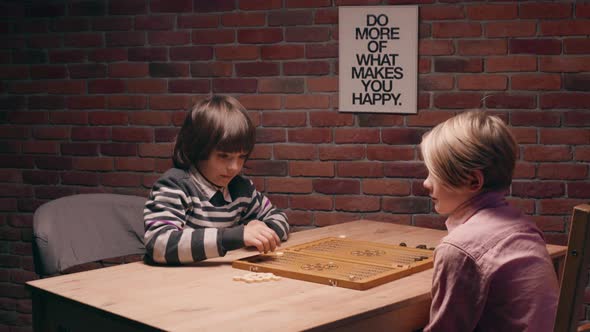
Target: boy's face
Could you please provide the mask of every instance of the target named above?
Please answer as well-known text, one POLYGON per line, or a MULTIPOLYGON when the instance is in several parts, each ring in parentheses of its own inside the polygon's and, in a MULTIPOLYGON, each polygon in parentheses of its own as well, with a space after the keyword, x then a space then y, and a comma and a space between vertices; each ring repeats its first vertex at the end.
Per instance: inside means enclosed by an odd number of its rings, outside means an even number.
POLYGON ((423 185, 429 192, 429 194, 433 201, 435 210, 440 214, 444 215, 448 215, 452 213, 462 204, 477 194, 477 192, 467 186, 459 188, 450 188, 439 181, 429 173, 429 174, 423 185))
POLYGON ((240 173, 247 157, 247 154, 243 152, 226 152, 214 149, 207 160, 202 160, 198 162, 197 167, 203 176, 216 185, 222 187, 226 187, 233 178, 240 173))

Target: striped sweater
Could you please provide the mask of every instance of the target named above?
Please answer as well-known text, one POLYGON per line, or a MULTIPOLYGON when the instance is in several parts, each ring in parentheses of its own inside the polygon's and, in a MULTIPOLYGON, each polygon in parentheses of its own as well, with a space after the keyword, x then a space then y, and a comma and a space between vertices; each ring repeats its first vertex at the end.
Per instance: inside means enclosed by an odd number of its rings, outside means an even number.
POLYGON ((243 237, 244 227, 250 220, 260 220, 276 232, 282 242, 288 238, 289 228, 285 214, 271 204, 268 198, 256 190, 252 182, 241 176, 235 176, 222 193, 195 169, 187 170, 172 168, 155 182, 144 209, 145 243, 147 256, 155 262, 165 264, 183 264, 226 255, 227 251, 244 247, 243 237))

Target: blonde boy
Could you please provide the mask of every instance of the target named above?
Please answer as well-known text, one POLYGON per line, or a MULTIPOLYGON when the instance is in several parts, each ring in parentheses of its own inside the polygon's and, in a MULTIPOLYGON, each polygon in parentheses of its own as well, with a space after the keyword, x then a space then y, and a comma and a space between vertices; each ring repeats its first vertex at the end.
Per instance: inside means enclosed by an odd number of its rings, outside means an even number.
POLYGON ((429 174, 423 185, 429 192, 437 212, 449 216, 445 223, 449 232, 435 251, 435 257, 430 321, 424 331, 553 331, 558 295, 558 286, 555 272, 546 249, 542 233, 536 225, 507 203, 504 197, 510 186, 517 156, 517 143, 507 127, 498 117, 488 115, 480 111, 470 111, 458 115, 438 125, 425 135, 421 144, 421 151, 429 174))

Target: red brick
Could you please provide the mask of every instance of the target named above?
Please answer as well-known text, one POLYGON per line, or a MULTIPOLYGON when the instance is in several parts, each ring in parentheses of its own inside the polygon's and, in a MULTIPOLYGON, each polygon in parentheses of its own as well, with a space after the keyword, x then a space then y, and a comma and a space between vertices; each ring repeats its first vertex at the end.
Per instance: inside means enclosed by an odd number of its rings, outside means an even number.
POLYGON ((417 178, 426 178, 428 174, 427 170, 423 163, 411 162, 392 162, 384 164, 384 175, 387 177, 417 178))
POLYGON ((332 138, 331 129, 325 128, 300 128, 298 129, 289 129, 288 136, 289 142, 306 143, 317 143, 315 144, 323 143, 327 143, 331 142, 332 138))
POLYGON ((348 128, 344 129, 334 129, 335 143, 339 144, 356 143, 379 143, 379 139, 380 134, 378 129, 356 128, 348 128))
MULTIPOLYGON (((148 43, 151 45, 185 45, 190 43, 191 39, 190 33, 187 31, 152 31, 148 33, 148 43)), ((208 36, 207 38, 211 38, 215 40, 217 33, 208 36)), ((206 40, 202 40, 198 39, 199 43, 207 44, 206 40)), ((193 32, 193 37, 194 39, 195 32, 193 32)), ((233 42, 233 35, 231 40, 233 42)), ((221 40, 218 42, 222 42, 221 40)), ((195 39, 192 40, 195 41, 195 39)))
POLYGON ((282 128, 278 129, 279 128, 258 128, 256 132, 256 143, 267 143, 286 142, 286 130, 282 128))
POLYGON ((281 28, 261 28, 259 29, 242 29, 237 31, 238 42, 244 44, 262 44, 282 42, 283 38, 283 32, 281 28))
MULTIPOLYGON (((294 25, 299 26, 304 25, 308 25, 312 24, 313 19, 312 15, 312 11, 308 10, 296 10, 292 11, 284 11, 268 12, 268 26, 289 26, 294 25)), ((262 21, 264 24, 264 19, 262 21)))
POLYGON ((337 24, 338 22, 338 11, 335 7, 331 9, 318 9, 315 11, 314 22, 316 24, 337 24))
POLYGON ((485 33, 486 37, 492 38, 499 37, 524 37, 535 36, 536 34, 537 25, 535 21, 522 21, 518 22, 493 22, 485 24, 485 33))
POLYGON ((358 180, 348 179, 317 179, 313 181, 313 189, 317 192, 327 194, 360 194, 360 183, 358 180))
MULTIPOLYGON (((25 171, 18 170, 14 169, 0 169, 0 181, 4 182, 15 183, 28 183, 31 182, 26 180, 25 171)), ((44 181, 48 181, 51 183, 57 183, 57 179, 53 179, 49 176, 42 175, 38 177, 44 181)), ((34 170, 30 172, 35 172, 34 170)))
POLYGON ((143 172, 150 171, 154 171, 154 159, 148 158, 125 158, 119 157, 115 159, 115 170, 132 171, 138 171, 143 172))
POLYGON ((443 94, 436 94, 434 97, 434 105, 437 107, 447 109, 457 109, 476 108, 481 107, 482 101, 482 95, 478 93, 447 93, 443 94))
POLYGON ((56 124, 71 124, 84 125, 88 124, 88 113, 80 111, 73 111, 69 111, 61 112, 51 112, 50 115, 49 123, 56 124))
POLYGON ((384 195, 401 196, 405 196, 410 194, 410 183, 406 180, 379 179, 363 179, 362 183, 363 193, 371 195, 384 195))
POLYGON ((171 110, 182 110, 187 109, 191 102, 190 98, 187 96, 169 96, 165 95, 161 96, 156 95, 152 95, 149 98, 150 109, 155 110, 164 110, 162 109, 171 110))
POLYGON ((266 183, 266 191, 270 193, 272 192, 289 193, 312 193, 312 180, 304 178, 267 178, 266 183))
POLYGON ((564 183, 560 182, 534 181, 536 182, 522 182, 512 182, 512 194, 521 197, 544 198, 559 197, 565 195, 565 187, 564 183))
POLYGON ((305 211, 290 210, 286 210, 285 212, 288 218, 290 226, 294 226, 291 231, 296 231, 296 227, 299 226, 308 226, 312 225, 313 221, 313 213, 305 211))
POLYGON ((540 200, 540 209, 539 213, 541 213, 544 215, 561 215, 559 214, 571 215, 573 207, 577 205, 586 203, 588 202, 583 200, 577 199, 566 199, 552 198, 550 199, 546 199, 540 200))
POLYGON ((183 79, 181 80, 170 80, 168 83, 168 89, 170 93, 208 93, 210 90, 210 81, 205 79, 183 79))
POLYGON ((416 144, 420 144, 423 134, 427 131, 423 129, 411 128, 391 128, 385 129, 385 128, 381 130, 381 138, 384 143, 393 145, 416 144))
POLYGON ((302 112, 288 112, 285 111, 281 112, 263 112, 261 124, 266 127, 301 127, 305 126, 307 122, 307 118, 306 113, 302 112))
POLYGON ((328 77, 320 77, 318 78, 306 78, 307 85, 308 91, 313 92, 338 92, 338 78, 328 77))
POLYGON ((238 46, 215 46, 215 55, 217 60, 253 60, 258 58, 260 52, 258 46, 253 46, 242 45, 238 46))
POLYGON ((73 160, 73 168, 79 170, 107 171, 112 170, 114 163, 113 158, 97 157, 78 157, 73 160))
POLYGON ((106 45, 110 47, 115 46, 143 46, 145 43, 145 33, 141 31, 122 31, 118 32, 110 32, 106 34, 106 45))
POLYGON ((257 85, 258 83, 256 79, 220 78, 216 79, 213 79, 213 87, 212 91, 219 93, 252 93, 256 91, 257 85))
POLYGON ((436 22, 432 24, 432 33, 433 37, 438 38, 455 38, 474 37, 478 37, 482 35, 482 29, 480 23, 460 22, 436 22))
POLYGON ((61 143, 61 151, 62 155, 72 155, 93 156, 98 156, 98 144, 92 143, 61 143))
POLYGON ((410 115, 406 116, 406 122, 408 127, 415 127, 413 126, 423 127, 425 126, 432 127, 454 116, 456 112, 448 111, 437 110, 435 111, 421 111, 414 115, 410 115))
POLYGON ((39 157, 35 158, 35 164, 38 168, 43 169, 68 170, 72 168, 72 158, 64 157, 53 157, 47 156, 45 157, 39 157))
POLYGON ((345 114, 337 112, 331 111, 315 111, 309 113, 310 121, 310 125, 314 127, 334 127, 351 126, 354 122, 354 118, 353 114, 345 114))
POLYGON ((428 55, 452 55, 454 52, 454 48, 453 41, 449 40, 432 40, 421 39, 419 42, 419 55, 423 56, 428 55))
POLYGON ((260 10, 277 9, 282 7, 282 0, 239 0, 239 9, 246 10, 260 10))
POLYGON ((340 162, 336 165, 337 173, 338 177, 362 177, 366 178, 373 177, 383 177, 383 167, 382 163, 378 162, 356 162, 340 162))
POLYGON ((64 35, 64 46, 70 48, 89 48, 104 47, 104 39, 102 33, 69 33, 64 35))
POLYGON ((576 148, 575 146, 575 155, 574 160, 581 161, 590 161, 590 148, 577 146, 576 148))
POLYGON ((287 62, 283 63, 283 75, 296 75, 300 76, 305 75, 324 75, 329 74, 330 70, 330 63, 322 61, 313 61, 311 62, 308 61, 304 62, 287 62))
POLYGON ((530 56, 504 56, 500 57, 488 57, 486 60, 486 72, 490 73, 497 72, 517 72, 536 71, 537 67, 537 62, 536 57, 530 56))
MULTIPOLYGON (((263 159, 265 160, 272 159, 272 144, 259 144, 254 147, 254 148, 249 156, 249 160, 263 159)), ((171 146, 165 151, 169 151, 171 152, 167 154, 171 154, 171 153, 173 146, 171 146)))
POLYGON ((194 12, 212 12, 229 11, 233 11, 236 7, 234 0, 221 0, 212 2, 206 1, 194 1, 194 12))
POLYGON ((590 95, 582 93, 552 93, 548 94, 544 94, 540 96, 540 103, 541 108, 575 108, 577 109, 590 108, 590 95))
POLYGON ((163 79, 135 79, 133 80, 126 80, 126 86, 127 92, 132 93, 162 93, 167 91, 167 81, 163 79))
POLYGON ((483 61, 479 58, 434 58, 434 70, 437 72, 469 72, 473 73, 478 72, 482 72, 483 68, 483 61))
POLYGON ((105 127, 73 127, 71 132, 71 136, 72 140, 107 140, 111 139, 111 128, 105 127))
POLYGON ((295 196, 289 196, 289 205, 292 209, 315 210, 332 210, 333 203, 333 199, 331 196, 317 195, 306 195, 302 196, 299 195, 295 196))
POLYGON ((231 13, 229 14, 225 14, 221 17, 221 21, 222 25, 232 27, 262 26, 264 26, 266 21, 265 13, 231 13))
POLYGON ((567 188, 568 197, 573 198, 590 198, 590 182, 572 182, 568 183, 567 188))
POLYGON ((112 128, 112 137, 113 141, 128 142, 152 142, 154 135, 153 128, 134 128, 130 127, 128 128, 112 128))
POLYGON ((462 55, 492 55, 507 54, 507 44, 505 40, 459 40, 458 43, 458 53, 462 55))
POLYGON ((531 163, 517 162, 515 168, 513 176, 513 179, 531 179, 535 177, 536 171, 535 164, 531 163))
POLYGON ((590 74, 565 74, 565 89, 571 91, 590 91, 590 74))
POLYGON ((537 177, 541 179, 550 179, 571 180, 575 180, 586 179, 588 176, 588 165, 584 164, 561 164, 563 163, 553 164, 546 163, 539 165, 537 172, 537 177))
POLYGON ((428 213, 430 209, 429 202, 430 201, 428 198, 418 197, 383 197, 382 204, 382 210, 385 211, 397 213, 428 213))
POLYGON ((541 161, 545 162, 550 161, 568 161, 572 159, 572 155, 571 148, 566 146, 545 146, 542 145, 538 146, 526 146, 524 149, 524 160, 529 161, 541 161))
POLYGON ((557 74, 519 74, 517 75, 513 75, 511 79, 511 88, 514 90, 559 90, 561 87, 561 75, 557 74))
POLYGON ((258 80, 258 92, 263 93, 304 93, 304 83, 303 79, 299 78, 264 78, 258 80))
POLYGON ((565 36, 586 35, 590 35, 590 21, 586 20, 560 20, 556 21, 542 21, 540 25, 541 35, 546 36, 565 36))
POLYGON ((149 63, 149 72, 152 77, 185 77, 189 76, 189 65, 182 63, 149 63))
POLYGON ((38 128, 33 128, 33 137, 40 139, 64 139, 70 137, 70 129, 63 127, 42 127, 38 128))
POLYGON ((304 161, 303 161, 291 161, 289 164, 289 176, 304 176, 327 177, 332 177, 335 175, 334 166, 333 162, 304 161))
POLYGON ((457 85, 459 89, 464 90, 506 90, 508 81, 506 76, 500 75, 492 75, 489 74, 485 75, 474 75, 462 76, 458 77, 457 85))
POLYGON ((239 77, 266 76, 278 76, 280 69, 278 63, 270 62, 245 62, 241 63, 236 63, 235 66, 236 75, 239 77))
POLYGON ((72 188, 60 186, 36 186, 35 189, 35 197, 38 199, 51 199, 51 200, 66 196, 74 195, 74 189, 72 188))
POLYGON ((100 144, 100 150, 101 154, 109 156, 133 156, 137 155, 137 144, 121 143, 110 143, 108 144, 100 144))
POLYGON ((155 141, 158 142, 173 142, 175 139, 179 130, 179 128, 156 128, 155 131, 155 141))
MULTIPOLYGON (((235 40, 235 34, 234 30, 225 30, 216 29, 212 30, 193 30, 192 35, 192 43, 197 45, 204 44, 222 44, 233 43, 235 40)), ((179 43, 186 44, 183 38, 182 40, 179 40, 179 43)))
MULTIPOLYGON (((306 44, 305 47, 305 56, 308 58, 338 58, 338 44, 322 44, 318 45, 314 44, 306 44)), ((278 47, 289 48, 287 47, 295 48, 295 50, 301 49, 301 46, 295 45, 287 45, 283 46, 279 45, 278 47)), ((294 52, 284 52, 284 56, 289 56, 294 52)), ((264 52, 263 55, 264 58, 264 52)), ((303 57, 302 56, 297 57, 303 57)))
POLYGON ((138 47, 136 48, 129 48, 128 53, 129 61, 164 61, 168 60, 168 52, 167 48, 161 47, 146 48, 142 47, 138 47))
POLYGON ((36 141, 32 142, 22 142, 22 152, 29 154, 56 154, 58 150, 58 146, 56 142, 40 141, 36 141))
POLYGON ((149 72, 148 65, 145 63, 115 63, 109 65, 108 69, 110 77, 119 77, 123 78, 130 77, 143 77, 148 76, 149 72))
POLYGON ((285 109, 325 109, 329 107, 329 96, 323 95, 292 95, 288 96, 285 96, 285 109))
POLYGON ((409 160, 414 160, 414 149, 408 147, 386 146, 376 146, 370 145, 366 147, 367 151, 367 159, 370 160, 390 161, 409 160))
POLYGON ((511 124, 518 126, 536 126, 540 127, 549 126, 559 126, 560 122, 560 115, 556 113, 552 112, 545 112, 536 111, 532 112, 512 112, 511 119, 511 124))
POLYGON ((336 196, 334 202, 335 210, 342 211, 358 212, 362 212, 379 211, 380 207, 380 200, 378 197, 356 196, 336 196))
POLYGON ((569 54, 586 54, 590 53, 590 39, 584 38, 569 38, 564 40, 564 53, 569 54))
POLYGON ((145 109, 147 105, 147 96, 125 95, 117 95, 115 96, 109 96, 107 100, 107 105, 109 109, 145 109))
POLYGON ((101 17, 99 18, 95 18, 91 21, 92 25, 92 30, 101 31, 109 31, 118 30, 122 31, 131 30, 133 27, 133 19, 130 17, 101 17))
POLYGON ((340 145, 336 146, 319 146, 319 160, 362 160, 365 156, 365 150, 363 146, 357 145, 340 145))
POLYGON ((102 112, 93 112, 89 113, 89 123, 96 125, 124 125, 128 124, 128 112, 102 112))
POLYGON ((498 20, 513 19, 517 17, 518 11, 518 6, 515 2, 515 4, 494 4, 478 5, 466 6, 467 18, 474 20, 498 20))
POLYGON ((426 20, 448 20, 461 19, 465 17, 464 12, 463 6, 438 5, 439 6, 425 6, 420 8, 419 17, 421 21, 426 20))
POLYGON ((151 12, 157 13, 162 12, 176 12, 180 13, 185 12, 192 12, 193 8, 191 0, 152 0, 150 6, 151 12))
POLYGON ((587 111, 568 111, 564 113, 564 123, 566 126, 570 126, 574 127, 579 126, 590 126, 590 113, 587 111))
POLYGON ((217 63, 191 63, 191 75, 194 77, 227 77, 232 76, 233 71, 233 67, 231 63, 215 62, 217 63))
POLYGON ((420 75, 419 78, 418 84, 420 90, 430 91, 435 90, 449 90, 453 89, 454 83, 454 77, 450 75, 420 75))
POLYGON ((540 143, 545 144, 569 144, 573 145, 580 144, 590 144, 590 131, 583 129, 540 129, 540 143))
POLYGON ((56 63, 84 62, 86 58, 86 53, 82 50, 49 50, 49 62, 56 63))
POLYGON ((243 95, 238 97, 238 99, 246 109, 251 110, 258 110, 281 109, 281 96, 265 95, 243 95))
POLYGON ((141 182, 141 178, 139 174, 116 172, 118 173, 108 173, 100 174, 100 183, 105 186, 118 187, 136 187, 140 186, 141 182))
POLYGON ((178 27, 183 29, 187 28, 191 29, 202 28, 213 28, 219 26, 219 15, 212 14, 202 15, 181 15, 177 16, 178 27))
POLYGON ((129 120, 130 124, 144 126, 167 126, 171 124, 171 112, 160 112, 151 110, 153 111, 131 112, 129 120))
POLYGON ((57 184, 59 181, 59 172, 55 171, 30 170, 29 170, 22 171, 22 179, 23 183, 36 185, 39 184, 57 184))
POLYGON ((486 96, 485 101, 486 107, 490 108, 494 108, 515 109, 531 109, 536 107, 536 96, 532 95, 524 95, 496 94, 486 96))
POLYGON ((317 150, 317 146, 313 145, 309 145, 277 144, 273 144, 273 150, 275 159, 306 160, 311 160, 316 159, 318 154, 317 150))
POLYGON ((7 68, 5 67, 0 73, 0 78, 3 79, 26 79, 29 77, 29 73, 28 66, 12 66, 7 68))
POLYGON ((125 91, 125 83, 123 80, 113 79, 97 79, 99 80, 88 81, 88 92, 94 94, 104 94, 117 93, 121 93, 125 91))
POLYGON ((545 55, 556 54, 560 54, 562 48, 560 40, 552 39, 515 39, 511 40, 510 39, 509 48, 510 53, 515 54, 541 54, 545 55))
POLYGON ((81 64, 79 65, 68 65, 69 74, 71 78, 89 78, 106 77, 107 69, 106 65, 102 64, 81 64))
POLYGON ((109 13, 115 15, 125 15, 142 14, 146 14, 147 10, 148 3, 142 0, 128 0, 124 2, 109 2, 109 13))
MULTIPOLYGON (((65 106, 65 98, 62 96, 29 96, 28 99, 28 106, 29 110, 36 109, 63 109, 65 106)), ((17 109, 21 108, 21 100, 20 97, 18 102, 11 106, 17 109)))
POLYGON ((320 227, 338 224, 361 219, 360 214, 356 213, 332 212, 315 212, 315 220, 314 225, 320 227))
POLYGON ((31 65, 30 68, 31 78, 36 79, 53 79, 66 78, 67 76, 66 67, 62 65, 31 65))
POLYGON ((590 57, 544 57, 540 59, 540 67, 541 71, 550 72, 573 72, 590 71, 590 57))
POLYGON ((332 4, 330 0, 286 0, 285 7, 288 8, 299 8, 320 7, 328 7, 332 4))
POLYGON ((47 93, 54 94, 84 94, 86 90, 86 85, 84 81, 72 80, 65 81, 59 80, 53 80, 46 83, 47 93))
POLYGON ((285 35, 285 40, 288 42, 324 42, 330 40, 330 29, 323 27, 292 27, 286 28, 285 35))
POLYGON ((557 3, 541 2, 539 3, 533 2, 531 3, 524 3, 520 4, 520 9, 519 14, 520 18, 531 19, 556 18, 566 18, 571 17, 572 13, 572 8, 571 4, 563 3, 557 3))
POLYGON ((372 127, 393 126, 403 126, 403 117, 399 115, 385 114, 358 114, 359 122, 359 127, 372 127))
MULTIPOLYGON (((153 16, 135 16, 135 30, 173 30, 176 17, 171 15, 163 15, 153 16)), ((124 30, 130 30, 129 28, 124 30)))

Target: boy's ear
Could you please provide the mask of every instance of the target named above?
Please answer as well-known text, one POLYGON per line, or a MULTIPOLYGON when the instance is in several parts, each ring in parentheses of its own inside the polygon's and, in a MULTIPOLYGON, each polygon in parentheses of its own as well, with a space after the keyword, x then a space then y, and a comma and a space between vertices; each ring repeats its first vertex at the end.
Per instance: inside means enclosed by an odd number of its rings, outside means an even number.
POLYGON ((469 184, 469 189, 473 191, 480 191, 482 188, 484 184, 484 179, 483 172, 480 170, 474 170, 472 174, 472 178, 470 183, 469 184))

